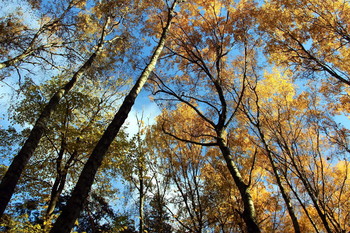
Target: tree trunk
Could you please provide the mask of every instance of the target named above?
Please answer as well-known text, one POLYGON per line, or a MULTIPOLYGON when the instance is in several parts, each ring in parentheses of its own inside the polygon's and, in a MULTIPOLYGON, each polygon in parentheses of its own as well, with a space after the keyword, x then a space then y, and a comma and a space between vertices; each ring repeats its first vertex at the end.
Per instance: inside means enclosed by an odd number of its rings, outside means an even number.
POLYGON ((259 123, 257 126, 260 137, 263 143, 273 171, 277 184, 281 192, 282 196, 284 200, 290 217, 294 228, 294 232, 296 233, 300 233, 301 232, 298 220, 296 216, 290 200, 290 198, 285 189, 282 183, 280 175, 278 173, 277 168, 274 161, 273 162, 272 153, 269 146, 266 141, 263 132, 261 131, 261 127, 259 123))
POLYGON ((102 47, 103 41, 105 34, 105 30, 108 23, 107 21, 103 30, 99 43, 95 51, 83 65, 79 69, 73 76, 69 82, 68 82, 52 96, 49 102, 45 107, 40 115, 31 131, 29 136, 19 152, 15 157, 12 162, 6 173, 2 179, 0 186, 0 218, 1 218, 13 194, 18 181, 26 165, 36 149, 43 134, 47 127, 47 123, 58 104, 61 99, 70 91, 85 72, 86 70, 90 68, 97 54, 102 47))
POLYGON ((231 154, 230 150, 225 143, 223 138, 218 138, 218 144, 220 149, 225 160, 230 173, 233 178, 235 183, 239 190, 244 206, 244 210, 242 214, 243 219, 246 225, 247 233, 257 233, 261 232, 257 223, 256 222, 256 216, 255 209, 251 194, 249 185, 246 184, 243 179, 238 168, 232 159, 230 154, 231 154))
MULTIPOLYGON (((141 171, 139 191, 139 219, 140 217, 139 226, 139 233, 144 233, 144 201, 145 197, 144 188, 144 180, 143 171, 141 171)), ((141 170, 143 170, 142 168, 141 170)))
MULTIPOLYGON (((44 219, 45 219, 44 229, 45 233, 49 228, 51 224, 50 223, 54 209, 55 209, 61 195, 65 186, 68 172, 68 169, 71 167, 78 155, 78 153, 76 149, 71 155, 70 157, 63 168, 62 169, 60 164, 56 166, 61 170, 57 170, 57 175, 53 186, 51 191, 50 200, 48 204, 48 207, 46 211, 44 219)), ((76 142, 79 143, 79 137, 76 142)), ((61 160, 56 162, 61 163, 61 160)))
POLYGON ((49 225, 49 223, 51 219, 52 214, 55 208, 58 201, 60 195, 63 190, 65 183, 66 178, 66 174, 63 169, 62 166, 62 162, 63 156, 66 150, 66 139, 64 134, 63 133, 62 138, 61 145, 57 160, 56 161, 56 170, 57 174, 53 185, 51 191, 50 198, 46 212, 44 218, 44 229, 46 230, 49 225))
POLYGON ((103 135, 95 147, 84 167, 77 183, 67 204, 58 218, 50 232, 53 233, 69 233, 73 227, 76 219, 78 218, 84 203, 90 191, 97 171, 100 166, 107 151, 126 119, 137 97, 154 68, 163 49, 165 44, 167 34, 170 28, 171 22, 174 15, 174 9, 176 4, 175 0, 173 4, 169 10, 167 22, 164 28, 156 49, 153 54, 149 63, 145 68, 129 93, 125 98, 114 118, 105 131, 103 135))

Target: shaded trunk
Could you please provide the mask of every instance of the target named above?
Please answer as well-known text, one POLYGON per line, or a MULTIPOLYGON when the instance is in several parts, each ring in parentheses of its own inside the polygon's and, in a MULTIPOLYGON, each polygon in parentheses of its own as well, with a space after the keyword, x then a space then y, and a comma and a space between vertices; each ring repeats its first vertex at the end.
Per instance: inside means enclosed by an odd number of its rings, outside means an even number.
POLYGON ((271 156, 270 152, 267 153, 270 155, 268 155, 273 171, 275 178, 282 195, 283 199, 284 200, 290 217, 293 225, 294 231, 295 233, 299 233, 301 232, 298 220, 295 214, 291 201, 290 197, 286 191, 281 181, 280 175, 279 175, 276 167, 272 157, 271 156))
POLYGON ((260 125, 257 125, 258 131, 265 148, 267 156, 269 159, 275 178, 278 186, 281 192, 283 199, 284 200, 290 217, 293 225, 294 231, 295 233, 299 233, 301 232, 299 223, 292 206, 291 200, 282 183, 280 175, 279 176, 278 171, 274 161, 273 162, 272 153, 266 141, 263 133, 261 130, 260 125))
POLYGON ((35 50, 31 50, 26 52, 25 52, 20 55, 17 56, 11 59, 0 63, 0 69, 4 69, 4 68, 12 66, 18 63, 35 52, 35 50))
POLYGON ((84 73, 91 65, 93 61, 96 56, 96 52, 90 56, 90 57, 80 69, 75 73, 70 81, 53 95, 49 102, 45 107, 35 124, 31 131, 29 136, 19 152, 15 157, 3 178, 0 185, 0 217, 4 213, 5 209, 13 194, 16 186, 21 175, 26 165, 36 149, 43 134, 47 127, 47 123, 57 106, 59 102, 74 86, 79 79, 84 73))
MULTIPOLYGON (((50 201, 49 199, 48 207, 46 211, 44 219, 45 219, 44 228, 45 232, 49 229, 51 220, 53 215, 53 213, 56 207, 60 197, 64 189, 66 182, 67 178, 68 170, 71 167, 78 155, 78 153, 76 149, 71 155, 66 163, 62 169, 62 160, 63 156, 64 148, 61 147, 61 150, 58 157, 57 162, 57 175, 53 186, 51 190, 50 201)), ((77 143, 79 143, 79 138, 76 139, 77 143)))
POLYGON ((171 22, 174 15, 173 11, 177 2, 175 1, 169 10, 167 23, 163 30, 161 37, 148 65, 144 69, 137 81, 124 100, 114 118, 105 131, 103 135, 95 147, 84 167, 77 183, 68 202, 50 232, 53 233, 69 233, 73 227, 76 220, 79 216, 85 201, 90 191, 97 171, 100 166, 107 151, 126 119, 137 97, 154 68, 163 49, 165 44, 167 34, 170 28, 171 22))
POLYGON ((222 138, 218 138, 218 144, 226 163, 230 173, 235 183, 239 190, 244 206, 244 210, 242 214, 241 214, 246 225, 247 233, 257 233, 261 232, 257 223, 256 222, 256 214, 254 205, 250 191, 250 187, 244 181, 242 177, 238 168, 232 159, 230 154, 231 154, 230 150, 227 146, 222 138))
POLYGON ((45 220, 44 227, 46 230, 51 218, 51 216, 55 208, 58 201, 59 197, 63 190, 65 183, 66 178, 66 174, 62 168, 62 159, 66 149, 66 140, 64 134, 63 136, 60 151, 59 151, 57 160, 56 161, 56 170, 57 174, 52 188, 51 190, 50 199, 46 213, 44 217, 45 220))
POLYGON ((291 154, 289 150, 287 150, 287 153, 290 158, 292 164, 298 177, 301 181, 307 193, 311 199, 312 202, 314 207, 320 218, 326 230, 326 232, 331 233, 333 232, 329 225, 328 221, 327 220, 326 213, 323 212, 319 204, 318 197, 316 196, 314 191, 307 178, 304 174, 303 170, 300 170, 298 165, 297 165, 295 160, 294 155, 291 154))
POLYGON ((140 220, 139 224, 139 233, 144 233, 144 198, 145 200, 144 186, 143 169, 141 169, 140 180, 139 192, 140 196, 139 203, 139 216, 140 220))
POLYGON ((52 189, 50 199, 47 210, 46 209, 45 218, 44 216, 45 222, 44 229, 47 230, 48 230, 48 226, 50 226, 50 223, 52 216, 53 213, 59 200, 61 194, 64 188, 66 181, 66 179, 67 173, 60 175, 56 178, 55 183, 52 189))
POLYGON ((103 44, 103 40, 105 35, 105 30, 108 23, 108 19, 104 28, 98 45, 95 51, 83 65, 79 69, 73 76, 69 82, 68 82, 52 96, 50 100, 43 110, 31 131, 29 136, 19 152, 15 157, 12 162, 7 171, 2 179, 0 186, 0 217, 2 216, 14 192, 15 188, 22 173, 26 165, 36 149, 43 134, 47 127, 47 123, 60 101, 74 86, 81 77, 91 66, 97 54, 100 50, 103 44))

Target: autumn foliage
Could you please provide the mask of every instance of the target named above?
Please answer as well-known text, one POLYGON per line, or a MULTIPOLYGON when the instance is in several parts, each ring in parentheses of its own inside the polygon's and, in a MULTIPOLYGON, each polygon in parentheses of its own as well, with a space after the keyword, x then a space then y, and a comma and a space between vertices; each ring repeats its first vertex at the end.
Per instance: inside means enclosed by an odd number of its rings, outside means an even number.
POLYGON ((265 1, 189 0, 110 1, 78 0, 35 1, 27 0, 22 5, 12 1, 17 11, 0 12, 0 80, 4 90, 0 100, 8 106, 1 111, 0 175, 0 231, 7 232, 210 232, 291 232, 342 233, 350 231, 350 171, 349 154, 350 72, 349 68, 350 42, 350 2, 338 0, 269 0, 265 1), (134 125, 125 124, 135 103, 147 102, 138 96, 143 89, 162 112, 151 119, 139 114, 134 125), (137 133, 128 135, 128 128, 136 128, 137 133))

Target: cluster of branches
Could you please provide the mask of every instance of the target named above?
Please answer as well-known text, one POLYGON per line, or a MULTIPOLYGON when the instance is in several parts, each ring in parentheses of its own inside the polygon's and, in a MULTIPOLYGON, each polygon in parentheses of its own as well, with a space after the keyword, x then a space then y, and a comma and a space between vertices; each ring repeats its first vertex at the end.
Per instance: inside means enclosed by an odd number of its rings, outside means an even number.
POLYGON ((300 232, 349 232, 350 190, 348 152, 349 130, 337 121, 334 115, 349 115, 349 52, 350 4, 345 1, 294 1, 273 0, 260 4, 250 1, 233 2, 220 0, 187 2, 175 0, 153 1, 107 1, 63 0, 55 2, 28 1, 28 7, 35 17, 35 23, 29 24, 19 17, 11 14, 1 18, 0 33, 2 82, 19 76, 20 101, 12 107, 12 122, 33 126, 19 133, 13 128, 2 129, 1 134, 4 139, 23 142, 15 146, 4 142, 2 154, 9 162, 1 167, 2 178, 0 186, 0 214, 6 231, 15 230, 9 214, 12 210, 15 219, 26 214, 27 220, 18 220, 17 225, 23 228, 27 221, 44 231, 57 232, 70 232, 75 226, 76 219, 93 232, 135 232, 126 216, 115 214, 109 203, 115 194, 112 181, 118 174, 129 183, 130 195, 136 195, 139 221, 139 232, 300 232), (130 140, 121 129, 146 81, 158 105, 164 107, 154 126, 145 127, 139 122, 139 132, 130 140), (9 202, 15 196, 31 196, 25 204, 27 212, 20 213, 18 205, 9 202), (54 75, 38 85, 33 77, 39 73, 43 76, 49 71, 54 75), (114 221, 113 225, 102 225, 107 221, 114 221), (24 73, 27 78, 23 84, 21 77, 24 73), (127 89, 127 82, 132 82, 131 89, 127 89), (12 157, 5 153, 17 153, 12 157))

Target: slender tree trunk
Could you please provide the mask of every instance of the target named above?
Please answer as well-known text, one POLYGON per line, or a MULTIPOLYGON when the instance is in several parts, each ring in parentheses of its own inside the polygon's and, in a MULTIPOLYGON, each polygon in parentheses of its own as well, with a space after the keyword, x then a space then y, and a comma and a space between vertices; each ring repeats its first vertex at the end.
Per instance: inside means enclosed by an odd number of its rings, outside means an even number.
POLYGON ((268 150, 268 155, 273 171, 276 181, 281 192, 282 196, 284 200, 290 217, 294 228, 294 232, 296 233, 300 233, 301 232, 298 220, 296 216, 292 205, 291 200, 285 189, 283 185, 279 173, 278 175, 277 167, 276 167, 270 152, 268 150))
POLYGON ((317 196, 314 195, 313 189, 310 184, 307 178, 304 174, 304 172, 300 170, 298 165, 297 165, 294 157, 289 151, 288 154, 291 160, 292 165, 293 165, 295 170, 299 177, 299 178, 304 186, 305 189, 311 199, 312 202, 326 230, 326 232, 331 233, 333 232, 329 225, 328 221, 327 220, 326 213, 322 211, 321 206, 320 208, 319 202, 317 196))
POLYGON ((60 175, 56 178, 54 187, 53 188, 51 192, 50 200, 44 218, 44 224, 43 228, 46 232, 48 230, 51 224, 50 223, 53 216, 53 213, 58 202, 65 185, 67 173, 60 175))
POLYGON ((233 178, 235 183, 238 188, 243 201, 244 206, 244 210, 242 214, 243 219, 246 225, 247 233, 257 233, 261 232, 259 227, 256 221, 256 214, 254 205, 250 191, 250 187, 244 181, 242 177, 238 168, 232 159, 230 150, 225 143, 223 138, 218 138, 218 144, 220 149, 225 160, 230 173, 233 178))
POLYGON ((64 133, 62 136, 61 146, 60 150, 58 154, 58 157, 56 161, 56 170, 57 174, 52 188, 51 190, 50 199, 44 218, 44 229, 48 229, 47 228, 51 219, 51 216, 55 208, 56 204, 63 189, 65 184, 66 175, 63 170, 62 165, 62 159, 64 154, 66 150, 66 141, 64 133))
POLYGON ((12 66, 21 61, 35 52, 35 50, 30 50, 32 51, 25 52, 13 58, 6 61, 0 63, 0 69, 4 69, 4 68, 12 66))
POLYGON ((269 146, 266 141, 263 133, 261 129, 261 125, 257 124, 256 126, 258 129, 259 134, 261 139, 263 143, 272 168, 277 184, 281 192, 282 196, 284 200, 290 217, 294 228, 295 233, 299 233, 301 232, 298 220, 293 209, 290 198, 285 189, 282 183, 280 175, 278 173, 277 168, 274 161, 273 160, 272 153, 269 146))
MULTIPOLYGON (((63 168, 62 169, 60 164, 57 169, 58 169, 56 178, 53 186, 51 191, 50 200, 48 204, 48 207, 46 211, 45 216, 44 218, 46 223, 44 226, 44 231, 47 231, 51 225, 50 222, 51 221, 53 212, 57 204, 65 186, 68 170, 71 166, 78 155, 78 152, 75 150, 71 155, 70 157, 63 168)), ((79 137, 76 142, 79 143, 79 137)), ((60 163, 62 162, 58 161, 56 162, 60 163)))
MULTIPOLYGON (((43 134, 47 127, 47 123, 57 106, 59 102, 74 86, 81 77, 91 66, 97 54, 101 48, 103 43, 103 39, 105 35, 105 28, 104 28, 98 45, 95 51, 73 76, 69 82, 68 82, 52 96, 50 100, 43 110, 31 131, 29 136, 19 152, 15 157, 12 162, 10 166, 2 179, 0 186, 0 218, 1 218, 14 192, 15 188, 22 173, 26 165, 36 149, 43 134)), ((107 22, 105 26, 107 26, 107 22)))
POLYGON ((315 230, 316 233, 318 233, 320 232, 317 227, 315 223, 310 215, 310 214, 305 205, 300 198, 298 193, 294 190, 294 188, 290 182, 289 181, 286 173, 284 172, 283 171, 283 176, 285 179, 287 184, 291 190, 294 194, 294 195, 297 199, 299 203, 303 209, 310 222, 313 226, 315 230))
POLYGON ((63 190, 65 183, 66 178, 66 174, 64 174, 64 177, 57 177, 55 183, 57 182, 57 183, 53 188, 51 194, 50 199, 47 210, 45 216, 45 220, 48 224, 48 222, 51 218, 53 212, 56 206, 60 196, 63 190))
POLYGON ((68 202, 50 232, 53 233, 69 233, 73 227, 76 219, 78 218, 84 203, 90 191, 97 171, 100 166, 107 151, 126 119, 137 97, 155 66, 165 45, 167 34, 170 28, 171 22, 174 16, 174 9, 176 4, 175 0, 173 4, 169 10, 167 22, 163 30, 161 37, 148 65, 145 68, 129 93, 125 98, 114 118, 105 131, 103 135, 95 147, 84 167, 77 183, 68 202))
POLYGON ((139 219, 140 217, 139 226, 139 233, 144 233, 144 201, 145 197, 144 188, 144 183, 143 170, 141 167, 140 174, 141 175, 140 178, 139 195, 140 195, 139 204, 139 219))

